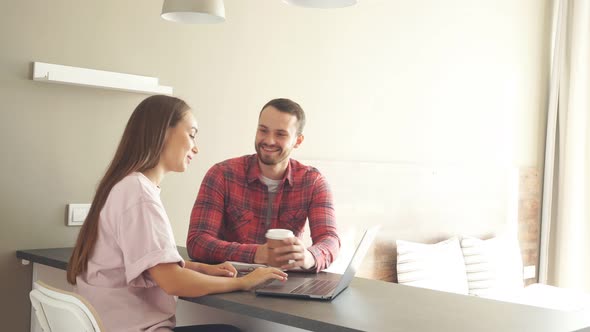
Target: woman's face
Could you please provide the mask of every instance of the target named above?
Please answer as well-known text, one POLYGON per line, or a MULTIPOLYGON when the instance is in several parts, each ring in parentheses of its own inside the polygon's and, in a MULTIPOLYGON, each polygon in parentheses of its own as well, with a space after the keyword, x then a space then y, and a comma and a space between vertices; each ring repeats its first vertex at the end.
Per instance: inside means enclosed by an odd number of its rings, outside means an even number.
POLYGON ((187 111, 181 120, 173 127, 168 128, 160 161, 166 172, 170 171, 179 172, 184 172, 198 151, 196 144, 197 124, 196 120, 192 112, 187 111))

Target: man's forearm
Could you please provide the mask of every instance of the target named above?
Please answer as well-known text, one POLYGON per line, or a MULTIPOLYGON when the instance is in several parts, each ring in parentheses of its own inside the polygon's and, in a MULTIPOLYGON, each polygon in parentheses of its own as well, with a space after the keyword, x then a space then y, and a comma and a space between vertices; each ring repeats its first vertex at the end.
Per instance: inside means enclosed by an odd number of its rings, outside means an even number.
POLYGON ((315 259, 315 271, 318 272, 327 268, 328 268, 337 257, 339 252, 340 246, 340 241, 338 235, 334 236, 327 236, 316 242, 311 246, 307 250, 312 254, 315 259))
POLYGON ((254 258, 257 246, 256 244, 242 244, 220 240, 209 235, 203 235, 199 236, 195 236, 191 241, 187 243, 187 250, 191 258, 197 261, 212 263, 219 263, 225 261, 236 261, 254 263, 254 258))

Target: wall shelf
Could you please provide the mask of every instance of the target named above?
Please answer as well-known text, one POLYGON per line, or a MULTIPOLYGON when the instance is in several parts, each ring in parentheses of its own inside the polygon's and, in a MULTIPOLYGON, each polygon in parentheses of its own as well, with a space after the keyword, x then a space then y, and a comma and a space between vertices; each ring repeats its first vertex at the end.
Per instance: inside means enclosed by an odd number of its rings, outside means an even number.
POLYGON ((150 94, 158 94, 173 95, 173 87, 167 86, 159 85, 159 78, 98 70, 38 62, 34 62, 33 80, 43 82, 73 85, 96 87, 116 90, 150 94))

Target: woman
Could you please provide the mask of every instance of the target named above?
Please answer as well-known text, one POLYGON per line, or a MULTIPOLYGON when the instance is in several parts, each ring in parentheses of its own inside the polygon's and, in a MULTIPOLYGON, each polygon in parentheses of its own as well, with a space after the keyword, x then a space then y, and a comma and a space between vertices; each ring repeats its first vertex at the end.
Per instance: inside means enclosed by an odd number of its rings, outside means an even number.
POLYGON ((208 294, 250 289, 270 279, 286 280, 287 274, 275 268, 260 268, 241 278, 235 278, 237 272, 229 262, 213 265, 184 261, 178 253, 168 218, 160 198, 160 183, 167 172, 184 172, 198 151, 195 141, 197 130, 196 120, 185 102, 177 98, 158 95, 149 97, 140 103, 130 117, 115 155, 97 189, 88 215, 80 231, 67 271, 68 282, 77 286, 77 291, 93 305, 108 331, 203 331, 223 327, 227 330, 237 330, 230 326, 216 325, 175 328, 175 318, 176 296, 196 297, 208 294))

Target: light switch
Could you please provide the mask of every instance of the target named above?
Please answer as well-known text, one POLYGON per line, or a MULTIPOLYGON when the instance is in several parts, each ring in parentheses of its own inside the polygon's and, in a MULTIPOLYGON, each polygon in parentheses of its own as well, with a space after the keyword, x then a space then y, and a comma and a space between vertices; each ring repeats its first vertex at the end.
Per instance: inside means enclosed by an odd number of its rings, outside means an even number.
POLYGON ((91 204, 68 204, 67 206, 68 212, 67 226, 81 226, 84 222, 89 211, 91 204))

